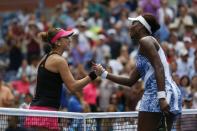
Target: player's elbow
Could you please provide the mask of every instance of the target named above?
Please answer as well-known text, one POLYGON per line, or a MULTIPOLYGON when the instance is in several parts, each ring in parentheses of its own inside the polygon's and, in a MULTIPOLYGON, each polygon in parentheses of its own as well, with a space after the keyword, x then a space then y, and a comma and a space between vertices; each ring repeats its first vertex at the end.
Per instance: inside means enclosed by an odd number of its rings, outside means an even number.
POLYGON ((69 90, 71 93, 72 93, 76 92, 76 88, 75 88, 74 84, 66 84, 66 86, 69 90))

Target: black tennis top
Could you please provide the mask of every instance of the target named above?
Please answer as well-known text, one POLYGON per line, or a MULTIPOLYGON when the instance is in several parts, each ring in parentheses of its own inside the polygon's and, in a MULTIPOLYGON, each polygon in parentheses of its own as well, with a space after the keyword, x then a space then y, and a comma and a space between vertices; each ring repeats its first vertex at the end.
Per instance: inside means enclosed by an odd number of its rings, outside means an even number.
POLYGON ((53 53, 49 54, 48 54, 45 58, 40 64, 38 68, 37 81, 36 89, 35 92, 35 96, 32 101, 31 106, 42 106, 54 108, 59 109, 60 105, 61 94, 62 86, 63 82, 61 78, 60 73, 55 73, 50 71, 45 68, 45 63, 47 59, 50 55, 55 54, 53 53))

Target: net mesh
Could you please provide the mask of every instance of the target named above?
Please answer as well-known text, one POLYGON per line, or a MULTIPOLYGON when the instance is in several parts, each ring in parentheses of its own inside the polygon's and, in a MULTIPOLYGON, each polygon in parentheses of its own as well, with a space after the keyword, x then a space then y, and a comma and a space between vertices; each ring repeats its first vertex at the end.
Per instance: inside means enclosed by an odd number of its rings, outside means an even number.
MULTIPOLYGON (((8 108, 0 108, 0 131, 4 131, 9 129, 22 130, 35 131, 33 130, 44 128, 42 127, 48 128, 52 130, 58 131, 137 131, 137 121, 138 121, 137 117, 138 113, 136 112, 125 112, 105 113, 78 113, 50 111, 44 111, 28 110, 8 108), (39 127, 41 128, 35 128, 35 126, 39 127)), ((184 110, 181 116, 174 123, 172 131, 197 131, 197 109, 193 109, 195 110, 184 110)))

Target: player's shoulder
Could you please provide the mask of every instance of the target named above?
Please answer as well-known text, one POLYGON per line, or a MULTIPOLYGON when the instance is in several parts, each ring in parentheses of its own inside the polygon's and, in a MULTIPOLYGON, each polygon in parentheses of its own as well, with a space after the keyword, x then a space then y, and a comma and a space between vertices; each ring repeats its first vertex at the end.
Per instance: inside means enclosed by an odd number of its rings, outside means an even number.
POLYGON ((142 38, 138 41, 141 43, 151 43, 156 41, 156 39, 152 36, 146 36, 142 38))
POLYGON ((52 57, 51 61, 57 64, 60 63, 67 61, 65 59, 65 58, 59 55, 54 54, 52 57))
POLYGON ((144 47, 153 47, 154 46, 154 42, 155 42, 152 36, 148 36, 141 38, 139 41, 140 45, 144 47))
POLYGON ((55 58, 53 62, 57 67, 61 67, 59 68, 64 67, 68 65, 67 61, 64 57, 60 56, 57 56, 56 59, 55 58))
POLYGON ((158 45, 158 43, 156 39, 152 36, 147 36, 142 38, 141 37, 140 41, 139 41, 141 46, 147 48, 151 49, 149 48, 156 48, 154 47, 159 48, 158 45))

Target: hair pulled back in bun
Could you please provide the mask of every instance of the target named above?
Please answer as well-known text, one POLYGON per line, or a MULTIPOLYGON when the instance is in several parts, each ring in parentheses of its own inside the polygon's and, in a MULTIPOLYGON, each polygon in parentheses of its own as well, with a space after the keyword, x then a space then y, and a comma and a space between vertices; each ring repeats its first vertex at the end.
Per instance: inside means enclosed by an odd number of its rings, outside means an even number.
POLYGON ((39 34, 38 32, 38 37, 42 39, 43 42, 50 43, 48 36, 48 32, 40 32, 39 34))

